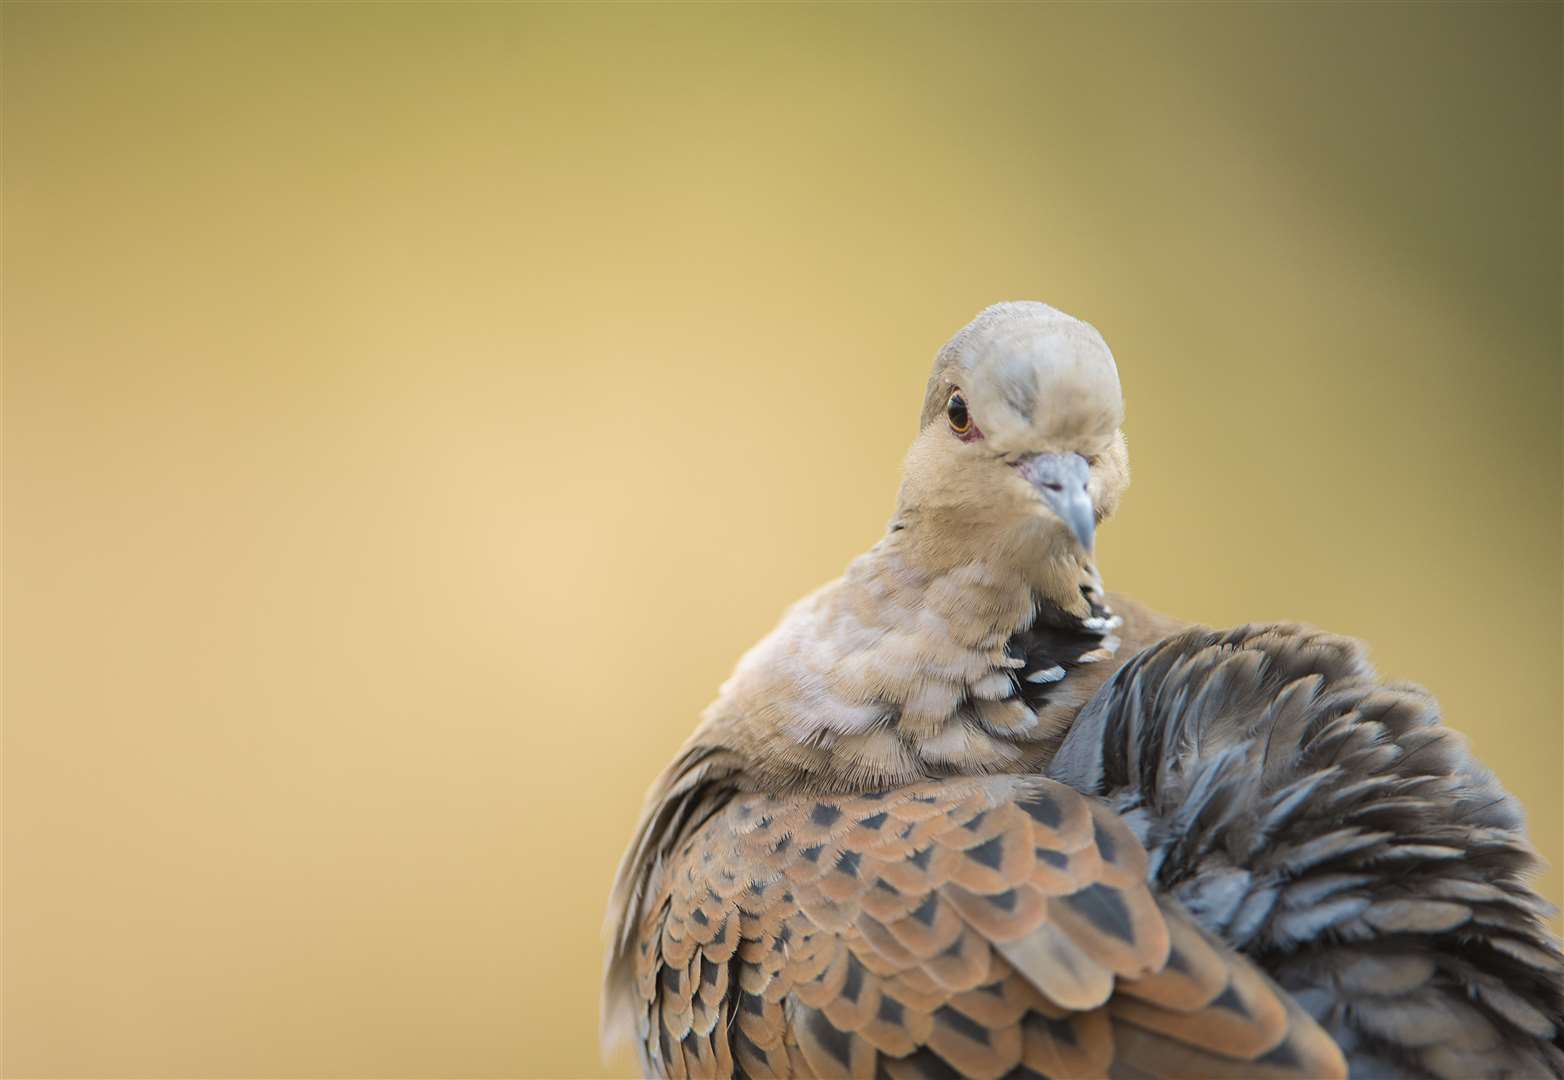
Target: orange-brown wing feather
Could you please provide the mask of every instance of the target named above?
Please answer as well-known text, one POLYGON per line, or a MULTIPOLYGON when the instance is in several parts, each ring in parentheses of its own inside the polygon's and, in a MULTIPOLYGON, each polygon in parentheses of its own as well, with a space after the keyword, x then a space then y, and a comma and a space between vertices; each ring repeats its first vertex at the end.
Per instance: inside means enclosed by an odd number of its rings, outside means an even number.
POLYGON ((989 777, 932 782, 871 796, 737 796, 673 853, 639 929, 635 994, 647 1067, 659 1075, 966 1076, 1225 1075, 1319 1077, 1343 1074, 1340 1054, 1307 1016, 1253 966, 1211 938, 1171 902, 1150 893, 1143 848, 1112 810, 1060 784, 1038 777, 989 777))
POLYGON ((1225 1077, 1248 1080, 1346 1075, 1345 1062, 1336 1044, 1293 1000, 1250 962, 1215 939, 1169 899, 1161 904, 1172 942, 1167 964, 1157 973, 1142 979, 1120 981, 1106 1010, 1114 1025, 1115 1063, 1126 1075, 1203 1078, 1225 1077))

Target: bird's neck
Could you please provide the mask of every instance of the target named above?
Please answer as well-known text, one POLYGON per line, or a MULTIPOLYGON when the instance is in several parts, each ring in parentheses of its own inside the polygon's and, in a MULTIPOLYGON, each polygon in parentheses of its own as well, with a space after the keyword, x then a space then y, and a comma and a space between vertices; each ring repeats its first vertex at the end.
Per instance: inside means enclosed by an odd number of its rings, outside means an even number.
POLYGON ((937 522, 899 516, 884 540, 854 562, 843 577, 800 603, 741 663, 708 713, 704 729, 738 744, 766 786, 796 785, 835 790, 869 790, 936 776, 1033 769, 1045 760, 1096 680, 1072 677, 1078 669, 1110 658, 1117 648, 1117 618, 1109 609, 1094 567, 1077 557, 1026 552, 996 536, 977 544, 946 539, 937 522))

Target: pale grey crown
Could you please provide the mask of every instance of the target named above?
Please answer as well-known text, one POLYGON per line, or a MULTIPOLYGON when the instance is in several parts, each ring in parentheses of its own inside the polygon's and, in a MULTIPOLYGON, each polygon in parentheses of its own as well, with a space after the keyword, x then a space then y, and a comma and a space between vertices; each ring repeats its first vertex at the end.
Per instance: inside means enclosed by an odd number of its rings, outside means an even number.
POLYGON ((1039 301, 1012 301, 989 306, 948 341, 935 356, 920 421, 920 430, 944 411, 950 385, 960 385, 984 428, 991 436, 1005 433, 1004 429, 1041 428, 1116 429, 1122 419, 1122 399, 1115 361, 1105 341, 1093 326, 1039 301))

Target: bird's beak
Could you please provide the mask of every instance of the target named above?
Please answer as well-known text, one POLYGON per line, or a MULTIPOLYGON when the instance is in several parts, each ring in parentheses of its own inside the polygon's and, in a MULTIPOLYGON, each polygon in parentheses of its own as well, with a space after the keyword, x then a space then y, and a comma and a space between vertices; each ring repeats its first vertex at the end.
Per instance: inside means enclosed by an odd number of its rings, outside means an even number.
POLYGON ((1021 475, 1032 485, 1048 508, 1064 522, 1084 552, 1089 554, 1093 548, 1095 525, 1095 513, 1088 493, 1089 465, 1083 456, 1073 453, 1057 454, 1046 453, 1030 455, 1016 464, 1021 475))

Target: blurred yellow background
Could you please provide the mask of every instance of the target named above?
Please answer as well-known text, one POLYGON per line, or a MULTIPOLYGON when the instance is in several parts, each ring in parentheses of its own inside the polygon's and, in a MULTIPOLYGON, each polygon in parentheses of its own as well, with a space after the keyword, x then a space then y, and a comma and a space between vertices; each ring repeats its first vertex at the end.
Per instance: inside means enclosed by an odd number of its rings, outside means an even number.
POLYGON ((583 1076, 629 1072, 629 1057, 599 1062, 596 1023, 602 901, 644 789, 740 654, 794 598, 835 574, 884 527, 934 349, 984 304, 1041 298, 1096 323, 1121 361, 1136 484, 1100 542, 1109 586, 1209 624, 1292 617, 1365 638, 1386 675, 1424 682, 1530 812, 1550 898, 1561 899, 1561 9, 1558 5, 1249 7, 84 5, 4 4, 5 688, 5 1072, 12 1076, 583 1076))

